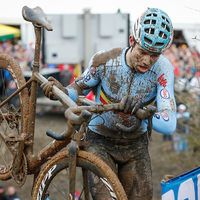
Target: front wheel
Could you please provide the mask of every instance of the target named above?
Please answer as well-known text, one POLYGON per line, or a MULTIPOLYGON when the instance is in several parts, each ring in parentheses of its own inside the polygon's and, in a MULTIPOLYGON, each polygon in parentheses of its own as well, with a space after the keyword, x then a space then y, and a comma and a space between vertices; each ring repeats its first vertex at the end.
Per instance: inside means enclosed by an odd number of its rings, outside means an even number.
MULTIPOLYGON (((69 163, 68 152, 61 152, 51 159, 42 170, 39 175, 35 183, 32 195, 34 200, 46 200, 48 196, 52 200, 57 199, 61 200, 66 199, 70 200, 69 187, 69 176, 68 171, 69 163)), ((96 175, 96 181, 102 181, 103 185, 106 189, 107 193, 110 196, 106 199, 113 200, 127 200, 127 197, 123 188, 119 180, 114 172, 100 159, 90 153, 83 151, 78 151, 77 155, 76 180, 76 190, 80 194, 79 199, 85 199, 84 195, 88 196, 87 199, 92 199, 91 194, 84 194, 85 186, 86 185, 83 181, 80 175, 81 171, 81 168, 93 173, 96 175)))

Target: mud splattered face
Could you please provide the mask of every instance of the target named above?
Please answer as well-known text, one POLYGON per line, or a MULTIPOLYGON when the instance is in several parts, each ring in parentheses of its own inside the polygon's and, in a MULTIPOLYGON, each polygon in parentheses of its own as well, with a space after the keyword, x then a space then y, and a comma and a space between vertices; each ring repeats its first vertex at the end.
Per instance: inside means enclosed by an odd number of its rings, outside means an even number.
POLYGON ((135 47, 134 47, 131 52, 131 48, 130 48, 128 53, 127 54, 127 59, 126 57, 127 63, 131 69, 135 69, 136 72, 140 73, 144 73, 148 71, 155 63, 158 59, 160 55, 160 53, 156 53, 148 51, 143 48, 138 44, 136 43, 135 47))

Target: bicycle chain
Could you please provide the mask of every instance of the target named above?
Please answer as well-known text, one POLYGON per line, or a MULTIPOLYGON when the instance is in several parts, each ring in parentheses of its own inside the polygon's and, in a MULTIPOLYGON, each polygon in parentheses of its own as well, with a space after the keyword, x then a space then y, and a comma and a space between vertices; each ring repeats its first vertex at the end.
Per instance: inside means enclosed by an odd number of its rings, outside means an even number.
MULTIPOLYGON (((14 170, 12 170, 12 176, 15 181, 17 185, 21 186, 24 185, 25 181, 26 181, 27 173, 27 161, 25 156, 23 152, 22 160, 19 172, 18 173, 14 173, 14 170)), ((13 160, 13 163, 15 163, 16 156, 13 160)))

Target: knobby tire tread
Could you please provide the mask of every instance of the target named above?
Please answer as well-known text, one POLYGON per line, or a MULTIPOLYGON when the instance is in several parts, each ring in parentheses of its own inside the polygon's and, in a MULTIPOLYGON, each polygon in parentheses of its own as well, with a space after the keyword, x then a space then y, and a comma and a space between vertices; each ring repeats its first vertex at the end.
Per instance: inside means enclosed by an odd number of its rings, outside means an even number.
MULTIPOLYGON (((18 88, 24 85, 26 82, 22 71, 21 68, 14 58, 9 55, 5 54, 0 54, 0 69, 4 68, 10 72, 13 78, 16 78, 18 83, 17 88, 18 88), (14 77, 13 76, 14 74, 14 77)), ((21 117, 21 133, 27 133, 28 127, 29 102, 28 89, 29 88, 25 88, 19 93, 20 99, 21 117)), ((0 173, 0 180, 6 180, 10 178, 11 178, 10 172, 5 172, 7 173, 0 173)))
MULTIPOLYGON (((85 159, 83 160, 88 161, 92 164, 90 165, 96 165, 99 170, 103 172, 107 177, 108 179, 112 184, 117 194, 117 196, 119 199, 120 200, 128 200, 122 185, 121 184, 116 174, 112 171, 108 165, 99 158, 92 154, 88 152, 84 151, 78 151, 77 154, 77 159, 80 158, 85 159)), ((46 174, 51 168, 53 166, 58 162, 62 160, 63 159, 67 159, 68 157, 68 151, 63 151, 65 152, 61 152, 56 155, 50 160, 47 163, 40 172, 35 182, 33 191, 32 196, 32 200, 36 200, 37 198, 37 194, 41 183, 46 174)))

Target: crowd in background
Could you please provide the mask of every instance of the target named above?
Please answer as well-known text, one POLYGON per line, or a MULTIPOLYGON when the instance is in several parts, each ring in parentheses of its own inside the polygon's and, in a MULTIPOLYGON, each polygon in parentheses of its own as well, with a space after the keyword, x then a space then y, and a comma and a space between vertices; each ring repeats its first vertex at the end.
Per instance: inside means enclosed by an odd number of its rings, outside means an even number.
MULTIPOLYGON (((195 48, 190 48, 185 44, 184 44, 177 46, 173 43, 170 48, 162 54, 169 59, 172 64, 174 68, 175 82, 175 90, 178 91, 182 91, 189 90, 189 92, 194 92, 198 95, 200 96, 200 91, 198 88, 199 85, 197 79, 200 75, 200 59, 199 54, 195 48), (193 87, 190 86, 195 86, 193 87)), ((34 53, 34 43, 32 42, 28 44, 22 44, 20 40, 16 39, 12 40, 2 41, 0 43, 0 54, 5 53, 10 55, 16 59, 24 71, 25 70, 31 70, 34 53)), ((58 67, 60 66, 49 64, 42 64, 41 62, 41 67, 58 67)), ((67 71, 69 69, 65 67, 67 71)), ((73 71, 73 69, 70 70, 73 71)))
POLYGON ((170 48, 166 51, 164 52, 164 56, 168 58, 172 64, 174 68, 175 82, 175 91, 179 92, 182 91, 188 91, 191 93, 195 93, 198 95, 200 95, 199 85, 196 81, 200 74, 200 59, 199 54, 195 48, 190 48, 186 45, 185 44, 177 46, 173 43, 170 48))
POLYGON ((22 42, 18 39, 12 39, 14 40, 10 40, 0 41, 0 54, 4 53, 12 56, 19 64, 23 70, 30 70, 31 68, 31 64, 33 60, 34 54, 34 44, 35 43, 31 42, 28 44, 22 44, 22 42))
MULTIPOLYGON (((190 90, 190 92, 194 92, 198 95, 200 96, 200 90, 197 88, 199 84, 195 81, 196 77, 200 77, 200 59, 199 54, 195 48, 190 48, 185 44, 184 44, 177 46, 173 43, 170 48, 162 54, 169 59, 172 64, 174 68, 175 82, 175 90, 178 91, 190 90), (191 86, 195 86, 196 87, 191 87, 191 86)), ((25 70, 31 70, 31 65, 33 60, 34 52, 34 43, 32 42, 28 44, 22 44, 20 40, 16 39, 12 40, 2 41, 0 43, 0 54, 5 53, 10 55, 16 59, 24 71, 25 70)), ((55 65, 49 64, 42 64, 41 62, 41 67, 60 67, 55 65)))

